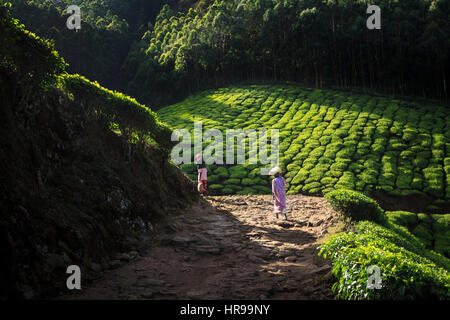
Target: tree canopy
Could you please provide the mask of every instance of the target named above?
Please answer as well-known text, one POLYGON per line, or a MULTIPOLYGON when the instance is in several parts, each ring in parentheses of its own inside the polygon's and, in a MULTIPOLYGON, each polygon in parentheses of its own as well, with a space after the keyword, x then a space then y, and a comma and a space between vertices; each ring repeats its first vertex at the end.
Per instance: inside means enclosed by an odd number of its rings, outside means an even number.
POLYGON ((411 94, 448 100, 450 36, 450 0, 380 0, 377 4, 381 9, 381 30, 369 30, 366 26, 368 1, 362 0, 255 0, 150 1, 136 0, 126 1, 113 0, 69 1, 15 0, 14 12, 36 33, 55 39, 56 47, 70 64, 69 71, 83 74, 109 87, 124 91, 145 103, 160 105, 168 104, 199 90, 234 83, 292 81, 319 88, 332 87, 354 87, 377 90, 392 94, 407 95, 411 94), (64 10, 69 3, 81 5, 83 22, 81 31, 68 30, 65 26, 64 10))

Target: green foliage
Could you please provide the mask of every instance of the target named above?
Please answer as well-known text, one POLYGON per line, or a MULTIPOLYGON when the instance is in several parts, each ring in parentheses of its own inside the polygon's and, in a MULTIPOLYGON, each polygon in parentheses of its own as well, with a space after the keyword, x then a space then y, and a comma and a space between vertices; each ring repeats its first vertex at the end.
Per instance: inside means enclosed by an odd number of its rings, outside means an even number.
MULTIPOLYGON (((446 98, 441 72, 445 72, 448 51, 445 46, 450 32, 447 14, 448 8, 446 1, 432 1, 410 0, 400 5, 396 2, 386 2, 379 4, 384 14, 403 27, 399 30, 393 28, 360 36, 359 32, 365 28, 361 13, 367 9, 366 2, 349 0, 333 1, 291 1, 159 0, 146 1, 136 0, 74 0, 45 1, 41 0, 14 0, 14 13, 35 31, 45 37, 55 39, 58 49, 70 64, 70 72, 83 74, 113 88, 118 88, 148 104, 164 105, 201 89, 235 81, 274 80, 321 83, 339 86, 378 86, 390 92, 422 93, 440 98, 446 98), (82 29, 75 33, 65 27, 64 10, 71 4, 79 5, 83 13, 82 29), (364 73, 367 61, 381 61, 378 67, 364 73), (403 52, 408 47, 408 63, 404 63, 404 55, 391 52, 403 52), (414 24, 410 23, 410 12, 414 12, 414 24), (331 26, 329 21, 339 21, 331 26), (292 26, 279 32, 286 25, 292 26), (370 47, 375 50, 359 50, 370 47), (417 70, 422 70, 418 77, 417 70)), ((396 115, 406 118, 408 114, 399 112, 399 101, 383 103, 386 112, 368 115, 369 119, 381 118, 381 125, 375 134, 381 136, 394 135, 408 142, 414 140, 419 132, 413 129, 403 132, 402 123, 391 118, 396 115)), ((275 125, 295 126, 281 114, 271 118, 274 113, 261 116, 275 125)), ((411 116, 411 120, 428 130, 434 125, 432 121, 411 116)), ((364 104, 358 101, 353 108, 351 121, 356 119, 364 104)), ((289 109, 294 99, 287 103, 279 102, 276 107, 283 111, 289 109)), ((322 110, 319 119, 332 119, 335 113, 322 110)), ((302 103, 298 102, 289 116, 301 119, 295 112, 302 103)), ((338 135, 345 134, 345 125, 338 135)))
MULTIPOLYGON (((133 65, 137 65, 136 55, 132 55, 127 59, 133 43, 142 39, 148 39, 148 33, 165 0, 142 1, 138 0, 123 1, 119 0, 62 0, 54 1, 32 0, 14 0, 12 7, 13 16, 19 18, 29 29, 44 38, 52 39, 55 43, 55 47, 70 65, 68 69, 70 73, 82 74, 90 79, 95 79, 107 87, 124 90, 129 94, 128 80, 136 71, 133 65), (69 5, 78 5, 81 10, 82 19, 80 30, 69 30, 66 25, 67 15, 66 11, 69 5), (121 68, 127 60, 127 69, 121 68)), ((151 103, 147 99, 145 103, 151 103)), ((139 96, 141 102, 143 97, 139 96)))
POLYGON ((220 178, 227 178, 229 175, 228 170, 224 167, 218 167, 218 168, 214 170, 214 173, 220 178))
MULTIPOLYGON (((153 96, 161 89, 160 99, 175 98, 173 91, 179 96, 211 86, 211 78, 216 86, 232 81, 262 79, 300 81, 311 80, 317 84, 325 79, 334 86, 358 85, 375 81, 378 85, 390 90, 406 90, 414 94, 418 88, 433 95, 438 91, 441 98, 445 97, 439 71, 448 57, 447 52, 439 43, 448 43, 449 26, 444 2, 412 0, 399 6, 395 3, 380 4, 383 11, 393 21, 403 25, 409 16, 404 12, 429 12, 433 6, 442 7, 431 14, 416 14, 414 20, 414 28, 402 28, 402 38, 393 30, 384 31, 382 40, 379 33, 370 33, 361 38, 357 33, 365 27, 360 12, 366 11, 367 3, 348 0, 330 2, 317 0, 307 1, 222 1, 212 1, 202 11, 196 8, 183 13, 165 7, 157 18, 153 28, 146 30, 140 41, 130 52, 122 69, 127 71, 130 93, 144 99, 158 99, 153 96), (354 71, 363 69, 367 61, 385 61, 380 68, 376 68, 369 74, 354 71), (389 54, 391 52, 402 52, 407 47, 411 52, 407 66, 403 63, 402 56, 389 54), (376 50, 357 50, 374 45, 376 50), (294 27, 284 29, 282 35, 279 31, 286 24, 294 27), (160 75, 155 77, 154 72, 148 72, 149 68, 158 71, 160 75), (414 71, 419 68, 423 71, 420 78, 414 71), (336 23, 330 28, 331 16, 336 23), (401 66, 400 71, 392 66, 401 66), (333 59, 336 55, 342 59, 333 59), (428 59, 419 59, 423 55, 428 59)), ((377 127, 375 135, 383 137, 394 135, 408 142, 415 139, 417 132, 413 129, 403 132, 402 123, 391 118, 396 115, 402 116, 398 102, 385 102, 386 112, 369 116, 382 118, 381 126, 377 127)), ((293 99, 286 103, 279 101, 276 105, 282 113, 274 117, 276 111, 261 116, 269 125, 295 127, 289 118, 301 121, 314 116, 295 113, 296 108, 284 118, 283 113, 289 109, 293 99)), ((323 110, 316 122, 324 119, 331 120, 333 115, 323 110)), ((357 119, 360 104, 354 107, 352 118, 346 118, 350 122, 357 119)), ((336 132, 336 136, 345 136, 348 129, 344 126, 336 132)), ((384 146, 374 145, 374 152, 382 152, 384 146)), ((396 143, 394 148, 405 148, 401 143, 396 143)), ((272 96, 273 102, 277 101, 278 96, 272 96)))
POLYGON ((418 219, 417 214, 409 212, 401 211, 396 211, 392 212, 386 212, 389 221, 406 227, 410 229, 418 223, 418 219))
POLYGON ((253 179, 247 178, 243 178, 245 179, 242 179, 241 183, 243 184, 241 185, 247 186, 251 186, 255 185, 255 183, 253 179))
POLYGON ((93 106, 97 106, 98 110, 90 110, 90 112, 100 112, 106 115, 112 122, 117 123, 122 133, 130 137, 136 134, 140 140, 144 139, 148 136, 153 139, 167 151, 173 145, 171 138, 172 132, 167 125, 160 122, 156 114, 148 108, 138 103, 136 100, 121 93, 109 90, 100 86, 97 82, 92 82, 79 75, 72 75, 65 74, 61 78, 67 89, 86 105, 93 106))
MULTIPOLYGON (((280 162, 285 176, 291 184, 290 193, 323 194, 325 190, 344 188, 369 193, 374 190, 382 190, 394 196, 424 195, 438 199, 446 199, 450 193, 450 171, 449 148, 443 148, 443 144, 450 137, 443 134, 445 119, 440 115, 447 110, 441 106, 411 108, 404 102, 377 96, 365 96, 358 94, 348 94, 331 90, 316 91, 311 89, 289 86, 254 85, 238 87, 233 86, 200 93, 174 105, 165 107, 158 111, 159 118, 173 127, 192 130, 194 121, 202 121, 205 129, 278 129, 280 133, 280 162), (422 129, 418 120, 432 114, 437 129, 422 129), (398 134, 391 136, 390 128, 395 125, 398 134), (430 141, 425 146, 422 141, 430 141), (442 152, 448 152, 444 158, 442 152), (277 121, 270 121, 278 116, 277 121), (411 124, 404 121, 411 119, 411 124)), ((219 182, 226 186, 225 179, 251 179, 254 186, 270 187, 270 181, 260 174, 260 163, 252 166, 247 165, 221 166, 219 182)))
POLYGON ((223 188, 222 191, 224 195, 230 195, 234 193, 234 190, 231 188, 225 187, 227 188, 223 188))
POLYGON ((426 250, 421 243, 406 231, 398 233, 398 229, 381 226, 369 221, 362 221, 357 224, 355 232, 334 235, 324 244, 320 248, 320 255, 330 258, 333 264, 333 273, 337 281, 332 287, 338 298, 345 299, 441 299, 445 300, 450 298, 450 284, 449 261, 426 250), (377 266, 381 272, 381 289, 368 289, 367 282, 369 275, 367 269, 372 265, 377 266), (446 263, 447 269, 441 267, 429 257, 433 257, 438 261, 446 263))
POLYGON ((361 193, 355 191, 344 189, 339 189, 330 192, 325 195, 328 202, 332 208, 342 214, 343 216, 355 221, 366 220, 381 222, 385 220, 385 215, 383 211, 380 207, 377 202, 361 193))
POLYGON ((211 183, 219 182, 220 180, 219 176, 215 175, 208 175, 208 182, 211 183))
POLYGON ((434 246, 435 251, 444 253, 448 257, 450 257, 450 214, 433 214, 432 217, 434 221, 432 225, 433 232, 435 233, 434 238, 435 241, 434 246))
MULTIPOLYGON (((433 232, 430 225, 425 223, 421 223, 414 227, 411 232, 424 243, 427 248, 433 248, 432 244, 433 242, 433 232)), ((435 250, 444 254, 446 253, 440 250, 435 250)), ((445 255, 448 256, 450 255, 445 255)))
POLYGON ((23 24, 20 24, 18 20, 11 18, 9 10, 9 3, 0 3, 0 37, 2 41, 0 48, 0 67, 12 70, 19 74, 24 87, 40 86, 45 87, 55 84, 58 75, 65 71, 66 64, 55 49, 52 41, 42 39, 35 34, 27 30, 23 24))
POLYGON ((450 249, 450 222, 449 215, 431 214, 418 214, 401 211, 397 211, 395 212, 386 212, 389 221, 398 225, 405 227, 421 241, 423 242, 426 247, 444 255, 450 257, 449 247, 450 249))

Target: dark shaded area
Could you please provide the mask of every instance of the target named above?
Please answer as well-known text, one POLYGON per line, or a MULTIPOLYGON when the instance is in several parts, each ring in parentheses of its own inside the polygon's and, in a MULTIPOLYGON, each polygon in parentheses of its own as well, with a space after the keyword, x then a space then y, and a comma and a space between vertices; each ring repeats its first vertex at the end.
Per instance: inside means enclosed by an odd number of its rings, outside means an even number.
POLYGON ((12 0, 12 8, 14 16, 20 19, 29 29, 42 37, 54 40, 56 48, 69 64, 68 72, 82 74, 93 81, 97 81, 106 87, 121 91, 126 90, 126 84, 120 74, 124 62, 135 41, 140 39, 143 34, 152 24, 164 4, 168 4, 182 11, 188 9, 198 1, 182 0, 154 0, 150 1, 138 0, 123 1, 117 0, 99 1, 61 1, 55 2, 12 0), (69 16, 66 11, 69 5, 79 5, 81 10, 81 29, 76 31, 67 29, 66 22, 69 16))
POLYGON ((59 92, 51 92, 24 103, 25 110, 18 113, 17 83, 13 75, 1 70, 0 77, 2 102, 1 115, 1 193, 0 210, 3 214, 0 220, 1 254, 1 297, 39 297, 52 295, 65 288, 65 269, 72 264, 80 265, 83 270, 91 270, 94 263, 106 267, 115 252, 123 252, 132 241, 136 242, 136 235, 151 230, 151 223, 171 210, 187 206, 196 195, 194 186, 178 169, 168 164, 165 154, 156 148, 130 144, 123 138, 110 131, 105 119, 85 115, 77 103, 65 100, 59 92))
POLYGON ((398 195, 390 195, 382 190, 374 190, 370 192, 370 197, 376 200, 383 209, 387 211, 404 211, 416 213, 428 213, 445 214, 449 213, 449 208, 450 204, 447 200, 441 203, 436 203, 436 199, 432 197, 425 194, 418 194, 406 196, 398 195), (430 205, 434 204, 435 208, 432 210, 430 210, 430 205))
POLYGON ((111 119, 101 112, 101 106, 84 99, 82 91, 75 94, 63 89, 58 77, 64 69, 63 63, 50 44, 26 32, 11 19, 5 7, 0 6, 0 36, 7 46, 0 48, 0 213, 0 298, 42 298, 57 294, 66 289, 66 270, 69 265, 80 265, 85 281, 99 270, 107 268, 117 252, 122 252, 141 245, 140 236, 152 230, 152 224, 168 213, 188 206, 198 198, 194 185, 179 169, 169 163, 167 151, 155 142, 132 141, 126 133, 115 133, 110 129, 111 119))

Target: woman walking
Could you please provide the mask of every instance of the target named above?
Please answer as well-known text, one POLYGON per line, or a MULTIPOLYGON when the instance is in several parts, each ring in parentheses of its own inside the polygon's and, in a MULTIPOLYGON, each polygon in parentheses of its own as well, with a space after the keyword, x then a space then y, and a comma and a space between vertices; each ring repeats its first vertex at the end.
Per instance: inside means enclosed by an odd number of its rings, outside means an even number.
POLYGON ((198 189, 199 193, 204 194, 206 194, 207 188, 207 170, 206 165, 203 160, 200 154, 199 153, 196 157, 197 162, 198 178, 198 189))
POLYGON ((286 188, 288 184, 285 179, 281 176, 282 172, 279 167, 273 167, 269 172, 269 174, 274 176, 274 179, 272 181, 272 188, 274 204, 274 210, 275 218, 278 219, 279 212, 284 215, 283 219, 287 221, 286 202, 286 188))

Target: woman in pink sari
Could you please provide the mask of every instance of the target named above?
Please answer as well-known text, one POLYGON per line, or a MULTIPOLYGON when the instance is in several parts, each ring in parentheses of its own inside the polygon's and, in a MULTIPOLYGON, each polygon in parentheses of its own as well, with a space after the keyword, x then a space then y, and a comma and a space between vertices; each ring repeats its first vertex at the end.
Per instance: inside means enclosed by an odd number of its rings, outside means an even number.
POLYGON ((196 157, 197 161, 198 179, 198 189, 199 193, 204 194, 202 195, 206 194, 207 190, 207 170, 206 165, 202 158, 200 154, 199 153, 196 157))
POLYGON ((287 220, 286 203, 286 188, 288 184, 285 179, 281 175, 281 170, 279 167, 275 167, 270 170, 269 174, 274 176, 274 179, 272 181, 272 188, 274 203, 274 210, 275 218, 278 219, 279 212, 280 214, 281 212, 284 216, 283 220, 287 220))

